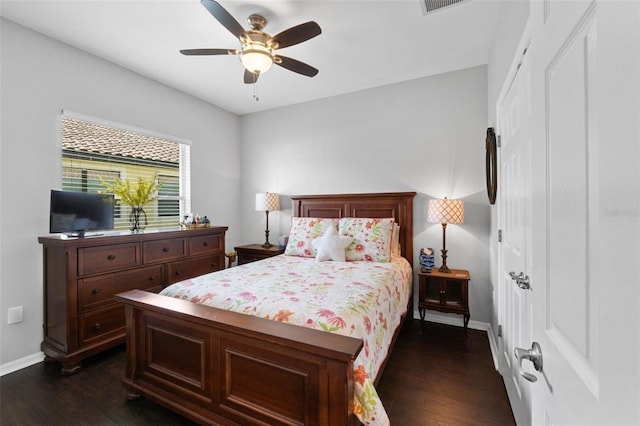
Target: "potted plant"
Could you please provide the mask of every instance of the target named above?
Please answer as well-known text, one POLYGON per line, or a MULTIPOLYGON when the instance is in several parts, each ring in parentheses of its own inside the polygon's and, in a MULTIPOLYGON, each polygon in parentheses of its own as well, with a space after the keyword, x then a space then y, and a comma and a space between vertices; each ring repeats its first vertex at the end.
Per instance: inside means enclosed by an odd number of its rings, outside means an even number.
POLYGON ((143 230, 148 223, 147 216, 143 208, 143 206, 153 201, 157 198, 157 192, 160 186, 156 175, 152 178, 139 177, 137 182, 133 183, 128 179, 123 180, 119 178, 115 178, 112 182, 108 182, 101 179, 101 183, 105 188, 104 192, 111 193, 118 197, 117 202, 129 205, 131 209, 129 217, 129 221, 131 225, 130 230, 136 232, 143 230), (141 221, 144 216, 144 227, 141 221))

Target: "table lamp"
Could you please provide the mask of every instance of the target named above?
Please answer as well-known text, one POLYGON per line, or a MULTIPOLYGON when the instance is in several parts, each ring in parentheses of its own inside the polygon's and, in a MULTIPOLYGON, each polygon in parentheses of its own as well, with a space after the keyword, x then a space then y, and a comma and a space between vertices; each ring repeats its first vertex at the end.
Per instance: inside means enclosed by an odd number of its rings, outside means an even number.
POLYGON ((279 196, 277 193, 257 193, 255 199, 255 211, 265 211, 266 215, 265 243, 261 246, 265 248, 269 248, 273 246, 269 241, 269 211, 276 211, 280 209, 279 196))
POLYGON ((427 218, 428 222, 437 223, 441 223, 443 231, 442 256, 442 265, 438 270, 444 273, 449 273, 451 272, 446 263, 447 254, 446 245, 446 228, 447 224, 462 224, 464 221, 464 202, 461 200, 453 200, 445 198, 443 199, 433 199, 428 201, 428 211, 427 218))

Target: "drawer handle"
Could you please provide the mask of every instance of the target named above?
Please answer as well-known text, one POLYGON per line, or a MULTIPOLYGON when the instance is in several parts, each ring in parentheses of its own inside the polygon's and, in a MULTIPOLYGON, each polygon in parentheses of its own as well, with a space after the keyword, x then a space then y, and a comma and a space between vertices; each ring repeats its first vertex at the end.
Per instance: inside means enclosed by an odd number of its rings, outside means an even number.
POLYGON ((175 275, 181 275, 181 271, 180 270, 176 270, 175 275))
POLYGON ((96 288, 92 290, 92 293, 95 295, 99 294, 101 291, 101 289, 97 288, 96 288))
POLYGON ((108 255, 107 258, 109 260, 115 260, 116 258, 116 256, 114 255, 108 255))
POLYGON ((213 267, 217 267, 217 262, 211 262, 211 266, 213 267))
POLYGON ((155 281, 156 279, 156 277, 154 276, 150 276, 149 279, 149 281, 155 281))
POLYGON ((165 247, 161 250, 164 252, 168 252, 169 250, 170 249, 165 247))
POLYGON ((100 330, 102 328, 102 324, 100 323, 95 323, 93 326, 94 330, 100 330))
POLYGON ((205 242, 204 241, 203 246, 207 247, 209 245, 207 244, 209 243, 205 242))

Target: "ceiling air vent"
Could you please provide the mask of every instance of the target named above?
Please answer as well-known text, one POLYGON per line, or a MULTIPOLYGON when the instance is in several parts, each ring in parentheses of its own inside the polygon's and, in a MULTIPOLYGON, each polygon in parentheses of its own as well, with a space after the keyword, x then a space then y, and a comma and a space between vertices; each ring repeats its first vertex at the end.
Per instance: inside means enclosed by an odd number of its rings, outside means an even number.
POLYGON ((468 0, 419 0, 423 16, 429 14, 441 9, 447 8, 454 5, 464 2, 468 0))

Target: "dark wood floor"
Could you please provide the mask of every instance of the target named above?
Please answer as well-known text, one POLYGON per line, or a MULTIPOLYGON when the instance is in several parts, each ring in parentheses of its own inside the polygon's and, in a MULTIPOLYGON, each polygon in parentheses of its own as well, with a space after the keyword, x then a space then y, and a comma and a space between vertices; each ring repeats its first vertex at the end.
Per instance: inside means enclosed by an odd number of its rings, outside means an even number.
POLYGON ((502 378, 495 369, 486 332, 470 329, 465 333, 464 328, 426 322, 422 326, 419 321, 415 321, 402 331, 377 389, 393 425, 515 425, 502 378))
MULTIPOLYGON (((406 326, 400 336, 378 387, 379 394, 394 425, 515 425, 501 377, 494 369, 486 333, 470 329, 465 335, 463 328, 415 321, 406 326)), ((126 401, 120 380, 124 373, 124 348, 120 347, 86 361, 82 372, 68 377, 60 377, 58 364, 41 363, 4 376, 0 378, 0 422, 3 426, 18 425, 88 425, 94 426, 121 425, 193 425, 189 421, 147 400, 126 401)))

